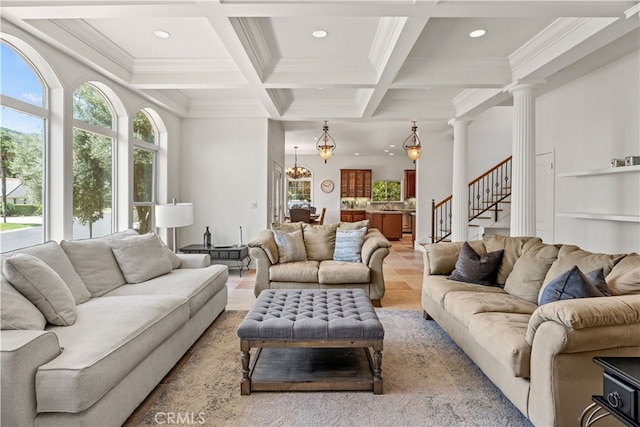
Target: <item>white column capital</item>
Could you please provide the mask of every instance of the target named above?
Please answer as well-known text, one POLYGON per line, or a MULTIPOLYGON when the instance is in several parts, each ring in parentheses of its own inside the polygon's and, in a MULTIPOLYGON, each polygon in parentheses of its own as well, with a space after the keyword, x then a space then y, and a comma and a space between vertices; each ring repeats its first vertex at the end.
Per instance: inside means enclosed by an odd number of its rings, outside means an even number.
POLYGON ((546 83, 546 80, 542 79, 519 79, 504 87, 503 91, 507 92, 512 93, 523 90, 525 91, 529 91, 532 93, 540 86, 546 83))
POLYGON ((465 119, 457 118, 453 118, 448 121, 448 125, 455 127, 457 125, 469 125, 472 121, 472 119, 465 119))

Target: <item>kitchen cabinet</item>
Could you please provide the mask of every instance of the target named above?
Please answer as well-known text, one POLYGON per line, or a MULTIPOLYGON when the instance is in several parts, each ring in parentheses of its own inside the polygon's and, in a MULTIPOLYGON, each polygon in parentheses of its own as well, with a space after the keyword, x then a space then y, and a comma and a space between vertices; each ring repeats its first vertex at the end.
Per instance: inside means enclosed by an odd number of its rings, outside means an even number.
POLYGON ((416 198, 416 170, 404 170, 404 199, 412 198, 416 198))
POLYGON ((371 184, 372 170, 354 169, 341 169, 341 197, 356 197, 371 198, 371 184))
POLYGON ((340 217, 342 222, 355 222, 363 220, 366 218, 365 211, 363 210, 342 210, 341 213, 340 217))
POLYGON ((391 212, 387 213, 383 212, 368 212, 365 218, 370 220, 370 228, 375 228, 381 231, 384 236, 389 240, 400 240, 402 236, 402 213, 398 211, 399 212, 391 212))

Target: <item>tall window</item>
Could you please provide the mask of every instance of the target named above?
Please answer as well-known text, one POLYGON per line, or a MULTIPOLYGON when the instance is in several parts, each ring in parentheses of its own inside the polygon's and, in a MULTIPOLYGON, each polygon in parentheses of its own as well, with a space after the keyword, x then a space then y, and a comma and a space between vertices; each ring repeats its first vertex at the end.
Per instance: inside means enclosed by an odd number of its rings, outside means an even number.
POLYGON ((113 224, 112 212, 113 202, 113 150, 116 134, 114 130, 114 114, 104 95, 92 84, 84 83, 73 92, 73 116, 74 120, 73 139, 73 209, 74 222, 73 238, 88 238, 106 235, 112 232, 113 224))
POLYGON ((134 223, 133 227, 141 234, 143 234, 153 230, 153 206, 156 201, 156 191, 155 187, 156 181, 156 156, 158 149, 156 128, 150 117, 144 111, 140 111, 133 117, 133 132, 134 136, 133 145, 133 219, 134 223))
POLYGON ((45 87, 41 78, 36 72, 34 67, 15 49, 5 42, 0 42, 0 61, 2 68, 0 75, 0 92, 2 96, 2 102, 0 106, 0 167, 2 220, 0 227, 2 245, 0 251, 6 251, 44 242, 43 214, 44 210, 44 150, 46 122, 48 115, 45 87))
POLYGON ((287 179, 287 209, 299 207, 308 207, 312 205, 312 175, 308 177, 302 178, 295 180, 291 179, 287 179))

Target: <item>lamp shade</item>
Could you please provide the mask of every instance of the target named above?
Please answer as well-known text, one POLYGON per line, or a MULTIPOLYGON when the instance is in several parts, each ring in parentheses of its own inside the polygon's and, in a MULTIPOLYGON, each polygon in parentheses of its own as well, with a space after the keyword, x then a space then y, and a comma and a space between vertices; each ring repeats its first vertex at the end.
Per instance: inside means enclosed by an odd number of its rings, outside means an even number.
POLYGON ((193 203, 178 203, 174 204, 155 205, 156 227, 179 227, 191 225, 193 224, 193 203))

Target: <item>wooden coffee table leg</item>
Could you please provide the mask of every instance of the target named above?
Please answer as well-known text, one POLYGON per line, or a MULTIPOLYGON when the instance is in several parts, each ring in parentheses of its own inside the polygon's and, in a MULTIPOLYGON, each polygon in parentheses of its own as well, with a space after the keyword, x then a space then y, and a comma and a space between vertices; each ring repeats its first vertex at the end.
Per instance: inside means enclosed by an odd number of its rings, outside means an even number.
POLYGON ((251 380, 249 376, 250 356, 250 347, 248 341, 241 340, 241 356, 242 370, 241 391, 241 395, 249 395, 251 392, 251 380))
POLYGON ((373 394, 383 394, 383 381, 381 376, 382 354, 382 345, 374 346, 373 363, 373 394))

